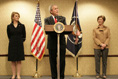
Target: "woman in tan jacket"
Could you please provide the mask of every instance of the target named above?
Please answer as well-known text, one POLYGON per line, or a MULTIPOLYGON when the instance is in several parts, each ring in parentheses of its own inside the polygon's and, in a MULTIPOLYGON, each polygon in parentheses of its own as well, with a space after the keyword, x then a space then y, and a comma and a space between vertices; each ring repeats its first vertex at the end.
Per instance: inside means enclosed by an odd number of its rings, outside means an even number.
POLYGON ((110 29, 108 27, 104 26, 104 23, 106 19, 105 16, 98 16, 97 20, 98 24, 97 28, 94 29, 93 32, 94 48, 95 59, 96 69, 96 79, 99 79, 100 77, 100 56, 102 53, 102 67, 103 71, 102 78, 105 79, 106 79, 106 75, 107 63, 107 59, 109 48, 110 33, 110 29))

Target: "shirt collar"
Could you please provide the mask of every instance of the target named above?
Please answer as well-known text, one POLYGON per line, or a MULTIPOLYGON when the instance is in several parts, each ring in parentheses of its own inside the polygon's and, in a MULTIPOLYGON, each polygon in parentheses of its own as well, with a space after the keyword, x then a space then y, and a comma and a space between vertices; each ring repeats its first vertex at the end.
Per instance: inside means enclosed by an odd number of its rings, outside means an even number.
POLYGON ((54 18, 52 19, 55 19, 54 15, 50 15, 54 18))

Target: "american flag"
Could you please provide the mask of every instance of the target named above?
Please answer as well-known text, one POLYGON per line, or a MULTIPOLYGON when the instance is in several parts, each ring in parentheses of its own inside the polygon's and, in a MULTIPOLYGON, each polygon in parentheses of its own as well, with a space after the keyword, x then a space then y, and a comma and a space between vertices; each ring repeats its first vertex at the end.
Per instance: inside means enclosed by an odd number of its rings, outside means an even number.
POLYGON ((31 43, 31 52, 33 56, 39 60, 41 60, 44 54, 45 50, 45 39, 44 32, 43 32, 41 20, 40 13, 39 3, 38 2, 37 6, 35 18, 34 23, 34 27, 32 32, 31 43))

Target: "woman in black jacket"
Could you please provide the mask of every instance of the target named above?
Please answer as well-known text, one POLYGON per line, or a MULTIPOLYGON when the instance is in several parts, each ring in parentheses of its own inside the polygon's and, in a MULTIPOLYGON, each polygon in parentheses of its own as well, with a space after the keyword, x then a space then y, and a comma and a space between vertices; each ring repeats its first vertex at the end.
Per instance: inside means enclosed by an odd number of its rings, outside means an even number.
POLYGON ((11 61, 12 72, 13 74, 11 78, 11 79, 15 79, 16 73, 16 67, 17 69, 17 79, 21 79, 20 75, 21 65, 21 60, 22 60, 26 59, 24 57, 24 49, 23 42, 25 41, 26 35, 25 26, 19 22, 20 14, 17 12, 12 12, 11 17, 11 21, 12 19, 11 25, 10 23, 7 27, 7 33, 9 40, 8 56, 8 61, 11 61))

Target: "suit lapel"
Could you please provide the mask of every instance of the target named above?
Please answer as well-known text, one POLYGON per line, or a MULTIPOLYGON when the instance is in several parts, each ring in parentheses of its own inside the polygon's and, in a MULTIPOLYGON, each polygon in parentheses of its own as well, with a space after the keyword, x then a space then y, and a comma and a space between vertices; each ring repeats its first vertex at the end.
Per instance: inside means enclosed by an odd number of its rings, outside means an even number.
POLYGON ((54 20, 52 16, 50 16, 50 22, 51 24, 55 24, 54 20))
POLYGON ((57 21, 59 22, 63 22, 61 20, 63 19, 59 16, 57 16, 57 21))

